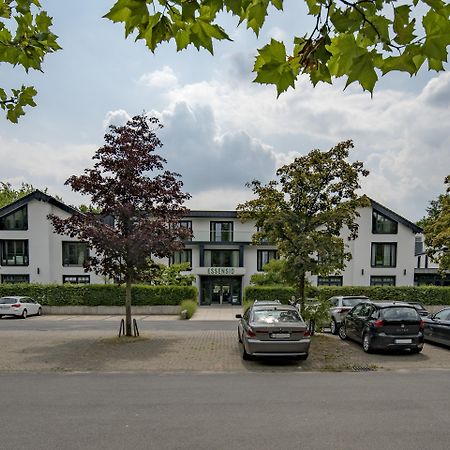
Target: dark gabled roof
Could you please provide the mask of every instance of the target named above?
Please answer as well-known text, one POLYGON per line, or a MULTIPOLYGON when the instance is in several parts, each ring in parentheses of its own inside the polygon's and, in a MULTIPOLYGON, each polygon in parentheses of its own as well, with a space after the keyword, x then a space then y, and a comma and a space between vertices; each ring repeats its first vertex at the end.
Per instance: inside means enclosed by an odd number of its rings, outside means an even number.
POLYGON ((369 199, 374 210, 382 214, 392 220, 398 222, 411 229, 415 233, 420 233, 423 231, 422 228, 410 221, 389 209, 377 202, 370 198, 369 199))
POLYGON ((27 204, 32 200, 36 200, 48 203, 57 207, 62 210, 66 211, 70 214, 78 213, 80 212, 76 209, 63 203, 55 198, 39 190, 36 190, 31 193, 2 208, 0 208, 0 217, 4 216, 18 209, 27 204))
POLYGON ((237 218, 237 212, 235 211, 217 211, 197 210, 191 210, 187 215, 186 217, 205 218, 237 218))

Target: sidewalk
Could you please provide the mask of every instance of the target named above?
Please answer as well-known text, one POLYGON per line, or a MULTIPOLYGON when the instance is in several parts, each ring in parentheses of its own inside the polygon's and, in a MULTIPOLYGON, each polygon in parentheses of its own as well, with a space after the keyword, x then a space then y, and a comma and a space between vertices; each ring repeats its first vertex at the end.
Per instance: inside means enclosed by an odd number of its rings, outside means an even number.
POLYGON ((193 317, 189 320, 196 321, 215 321, 232 320, 236 321, 235 314, 242 314, 242 306, 220 305, 214 305, 210 306, 199 306, 193 317))

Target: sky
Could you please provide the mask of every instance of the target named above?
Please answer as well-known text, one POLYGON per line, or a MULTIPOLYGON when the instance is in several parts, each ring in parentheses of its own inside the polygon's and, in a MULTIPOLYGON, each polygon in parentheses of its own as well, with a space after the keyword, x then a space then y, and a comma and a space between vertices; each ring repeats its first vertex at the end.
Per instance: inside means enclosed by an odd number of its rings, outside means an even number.
POLYGON ((244 183, 256 179, 266 182, 275 178, 276 169, 315 148, 325 151, 344 140, 352 139, 355 146, 349 159, 362 161, 371 174, 362 181, 362 192, 411 221, 423 218, 430 201, 444 192, 444 177, 450 173, 450 72, 428 72, 425 67, 415 78, 405 74, 390 74, 382 78, 372 96, 355 84, 345 89, 342 79, 332 85, 320 84, 313 88, 307 77, 300 77, 293 89, 277 98, 275 87, 254 84, 252 70, 256 50, 266 44, 271 37, 288 40, 291 35, 302 35, 310 24, 299 1, 285 0, 285 12, 273 12, 258 38, 230 18, 223 18, 233 40, 216 44, 214 56, 194 48, 177 53, 173 44, 164 44, 153 54, 140 42, 125 38, 122 26, 101 18, 112 5, 114 0, 41 0, 42 5, 53 18, 55 32, 64 50, 47 56, 43 66, 43 72, 26 73, 19 68, 0 67, 2 88, 33 84, 38 91, 37 108, 29 108, 16 125, 0 116, 0 180, 18 187, 24 182, 59 196, 67 203, 77 205, 89 201, 63 184, 68 177, 92 166, 92 155, 103 144, 108 125, 122 125, 129 118, 144 111, 159 118, 164 127, 158 135, 164 144, 160 152, 168 161, 167 168, 181 173, 185 191, 193 195, 187 206, 193 209, 234 210, 237 204, 251 198, 251 193, 244 183))

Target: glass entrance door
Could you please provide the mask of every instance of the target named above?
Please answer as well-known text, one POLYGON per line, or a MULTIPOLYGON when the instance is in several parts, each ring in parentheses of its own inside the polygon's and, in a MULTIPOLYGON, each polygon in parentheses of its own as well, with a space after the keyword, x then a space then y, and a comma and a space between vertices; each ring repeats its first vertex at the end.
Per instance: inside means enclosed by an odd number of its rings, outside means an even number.
POLYGON ((241 304, 241 287, 242 281, 241 277, 201 277, 201 305, 209 305, 213 304, 217 305, 236 304, 241 304))

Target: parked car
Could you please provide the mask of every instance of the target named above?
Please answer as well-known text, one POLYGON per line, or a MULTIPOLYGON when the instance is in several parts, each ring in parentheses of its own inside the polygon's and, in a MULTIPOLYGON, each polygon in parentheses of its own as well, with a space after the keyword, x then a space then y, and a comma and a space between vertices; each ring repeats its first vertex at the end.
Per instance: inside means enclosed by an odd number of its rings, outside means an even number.
POLYGON ((450 307, 447 307, 423 319, 425 328, 424 327, 425 341, 431 341, 449 346, 450 346, 450 307))
POLYGON ((362 343, 363 350, 368 353, 374 350, 401 349, 408 349, 413 353, 418 353, 423 349, 424 337, 424 323, 416 309, 410 304, 399 302, 376 302, 366 301, 356 306, 347 314, 339 331, 340 338, 344 340, 349 338, 358 342, 362 343))
POLYGON ((24 319, 29 315, 42 315, 42 306, 37 302, 30 297, 20 296, 7 296, 0 298, 0 318, 3 316, 18 316, 24 319))
POLYGON ((352 308, 363 301, 366 301, 370 299, 365 296, 335 296, 328 299, 329 304, 330 320, 330 327, 331 333, 335 335, 337 334, 345 316, 352 308))
POLYGON ((256 303, 247 310, 243 315, 236 313, 236 318, 240 319, 238 326, 238 336, 239 342, 242 346, 242 356, 245 361, 254 356, 284 356, 295 357, 299 359, 305 359, 308 357, 310 344, 310 335, 306 324, 295 306, 264 302, 264 304, 256 303))
POLYGON ((417 302, 405 302, 416 308, 416 309, 421 316, 428 316, 429 314, 429 312, 421 303, 417 302))

